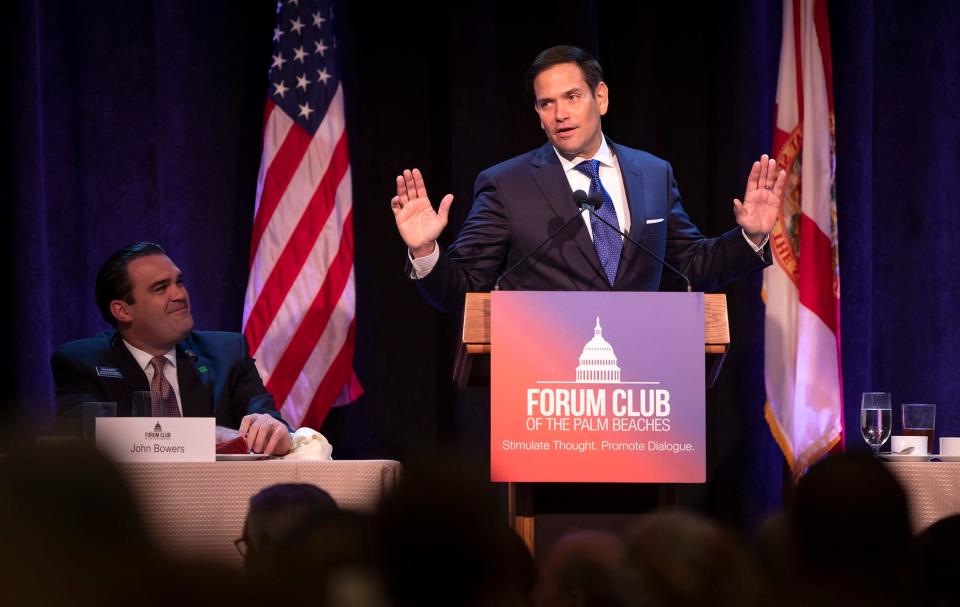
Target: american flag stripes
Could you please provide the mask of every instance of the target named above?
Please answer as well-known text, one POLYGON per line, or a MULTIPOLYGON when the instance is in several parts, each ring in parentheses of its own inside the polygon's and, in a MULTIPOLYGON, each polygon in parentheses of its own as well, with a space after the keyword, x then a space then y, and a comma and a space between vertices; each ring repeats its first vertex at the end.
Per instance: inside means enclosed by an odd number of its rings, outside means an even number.
POLYGON ((251 243, 250 271, 244 305, 243 331, 266 387, 292 427, 320 427, 330 407, 355 400, 363 392, 352 369, 355 344, 355 303, 352 192, 342 87, 336 60, 336 44, 332 29, 333 13, 327 1, 293 0, 278 2, 263 141, 251 243))

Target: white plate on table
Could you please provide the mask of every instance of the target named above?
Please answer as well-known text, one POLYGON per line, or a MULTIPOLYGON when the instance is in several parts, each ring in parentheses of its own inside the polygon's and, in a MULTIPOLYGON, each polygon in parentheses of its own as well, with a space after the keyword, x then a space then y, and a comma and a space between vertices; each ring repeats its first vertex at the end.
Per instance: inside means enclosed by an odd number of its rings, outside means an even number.
POLYGON ((960 462, 960 455, 932 455, 931 459, 944 462, 960 462))
POLYGON ((216 454, 216 461, 250 461, 263 460, 272 457, 268 454, 248 453, 246 454, 216 454))
POLYGON ((896 462, 928 462, 932 455, 926 454, 910 454, 888 453, 880 453, 879 456, 884 460, 896 462))

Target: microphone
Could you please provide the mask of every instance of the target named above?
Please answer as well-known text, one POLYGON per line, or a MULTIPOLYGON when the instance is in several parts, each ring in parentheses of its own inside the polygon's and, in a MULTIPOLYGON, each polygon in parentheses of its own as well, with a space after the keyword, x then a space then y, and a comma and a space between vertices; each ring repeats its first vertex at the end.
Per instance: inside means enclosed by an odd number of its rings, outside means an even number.
POLYGON ((574 202, 582 210, 580 211, 589 210, 585 207, 589 207, 595 210, 599 210, 603 204, 602 197, 597 193, 591 196, 582 190, 578 190, 573 193, 574 202))
MULTIPOLYGON (((582 209, 581 213, 574 215, 564 222, 562 226, 550 234, 542 242, 499 275, 495 282, 493 290, 498 291, 501 280, 510 274, 530 257, 545 245, 553 240, 558 234, 564 230, 574 221, 578 219, 582 219, 582 209)), ((581 189, 574 193, 574 201, 578 200, 581 195, 585 200, 587 196, 581 189)))
POLYGON ((601 222, 618 233, 645 253, 657 261, 663 266, 682 278, 686 285, 688 293, 692 291, 692 286, 688 277, 682 272, 623 231, 596 213, 601 207, 603 203, 603 196, 598 192, 588 195, 581 190, 577 190, 574 194, 574 200, 582 210, 587 211, 594 217, 601 222))

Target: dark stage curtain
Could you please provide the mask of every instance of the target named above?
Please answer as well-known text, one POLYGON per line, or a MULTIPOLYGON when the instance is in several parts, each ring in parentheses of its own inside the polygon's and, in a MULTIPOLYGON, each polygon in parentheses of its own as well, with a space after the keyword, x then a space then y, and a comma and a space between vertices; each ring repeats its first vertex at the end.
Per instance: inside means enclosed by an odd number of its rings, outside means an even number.
MULTIPOLYGON (((543 140, 521 74, 537 52, 552 44, 573 43, 597 53, 606 70, 612 103, 603 130, 619 143, 645 149, 672 161, 689 214, 708 235, 733 227, 731 200, 740 196, 751 161, 770 148, 780 34, 780 2, 743 1, 728 3, 553 3, 549 7, 512 2, 441 4, 341 2, 334 23, 343 66, 354 187, 358 303, 357 372, 367 392, 357 404, 333 412, 324 427, 340 458, 386 456, 414 464, 449 445, 468 450, 485 445, 486 394, 458 394, 449 382, 455 326, 425 306, 401 271, 404 252, 388 207, 394 175, 404 167, 420 166, 434 196, 455 193, 450 240, 469 211, 473 179, 482 168, 539 145, 543 140)), ((104 256, 125 243, 145 239, 160 242, 186 273, 198 328, 240 330, 274 3, 67 1, 11 2, 3 7, 8 147, 2 246, 11 265, 2 376, 5 428, 38 427, 51 418, 53 393, 48 361, 55 345, 105 329, 93 302, 93 277, 104 256)), ((896 401, 938 402, 941 433, 960 434, 960 416, 952 411, 956 328, 949 299, 958 290, 949 245, 958 223, 958 14, 951 2, 917 4, 833 3, 831 10, 836 99, 845 391, 849 446, 860 448, 857 415, 862 390, 890 390, 896 401)), ((692 491, 696 505, 735 524, 751 524, 779 506, 783 463, 763 419, 762 312, 758 274, 728 289, 734 344, 719 385, 708 394, 709 485, 692 491)))
MULTIPOLYGON (((830 7, 834 60, 838 152, 837 175, 840 240, 843 370, 848 448, 866 449, 859 433, 860 394, 864 391, 891 391, 896 413, 901 402, 937 403, 937 436, 960 436, 960 410, 956 395, 960 385, 957 346, 960 329, 954 298, 960 295, 960 275, 953 255, 960 224, 960 5, 950 2, 902 2, 856 3, 834 2, 830 7)), ((894 433, 899 432, 900 422, 895 414, 894 433)))

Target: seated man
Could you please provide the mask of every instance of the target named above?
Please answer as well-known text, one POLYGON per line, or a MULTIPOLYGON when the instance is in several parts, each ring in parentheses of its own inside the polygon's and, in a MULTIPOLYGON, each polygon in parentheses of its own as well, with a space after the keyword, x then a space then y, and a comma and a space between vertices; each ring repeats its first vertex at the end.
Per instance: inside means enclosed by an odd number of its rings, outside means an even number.
POLYGON ((88 401, 116 401, 118 416, 131 415, 132 392, 151 390, 161 393, 150 414, 157 416, 215 416, 217 425, 239 429, 252 452, 285 455, 291 448, 291 437, 257 371, 243 335, 235 333, 194 331, 188 292, 181 272, 159 245, 143 242, 128 246, 112 254, 99 270, 96 281, 96 300, 102 316, 116 331, 62 345, 52 356, 51 362, 56 390, 58 418, 62 421, 78 417, 79 404, 88 401))

